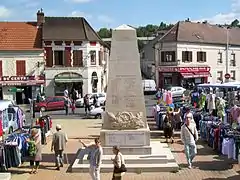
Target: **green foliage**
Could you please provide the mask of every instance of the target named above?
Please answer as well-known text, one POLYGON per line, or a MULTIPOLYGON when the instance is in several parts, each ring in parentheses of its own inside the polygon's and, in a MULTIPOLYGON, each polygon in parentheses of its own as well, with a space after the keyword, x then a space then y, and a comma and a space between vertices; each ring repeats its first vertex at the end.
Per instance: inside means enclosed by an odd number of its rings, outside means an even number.
MULTIPOLYGON (((141 26, 136 29, 137 33, 137 36, 140 37, 149 37, 156 36, 159 31, 163 30, 167 30, 171 28, 172 26, 173 28, 173 24, 167 24, 163 22, 162 21, 159 25, 155 25, 149 24, 145 26, 141 26)), ((99 36, 102 38, 111 38, 112 33, 110 32, 113 30, 105 28, 101 28, 98 32, 99 36)))

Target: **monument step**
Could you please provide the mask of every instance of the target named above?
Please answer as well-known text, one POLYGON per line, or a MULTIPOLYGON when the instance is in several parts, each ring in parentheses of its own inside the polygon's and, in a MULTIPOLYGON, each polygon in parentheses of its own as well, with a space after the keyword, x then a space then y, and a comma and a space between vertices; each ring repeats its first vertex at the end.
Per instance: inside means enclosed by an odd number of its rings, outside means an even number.
MULTIPOLYGON (((127 169, 127 173, 134 173, 151 172, 174 172, 179 170, 179 167, 177 163, 173 162, 172 163, 160 164, 126 164, 127 169)), ((77 173, 85 172, 89 172, 89 164, 79 164, 76 166, 72 167, 72 172, 74 173, 79 172, 77 173)), ((104 173, 113 172, 113 165, 111 164, 102 164, 101 167, 101 172, 104 173)))
MULTIPOLYGON (((158 155, 139 155, 141 156, 133 155, 124 155, 124 159, 126 164, 157 164, 168 163, 168 156, 166 155, 160 154, 158 155)), ((114 155, 103 155, 102 162, 104 164, 112 164, 112 160, 110 159, 114 158, 114 155)), ((83 164, 88 164, 89 162, 89 160, 87 160, 87 155, 85 155, 83 159, 83 164)))

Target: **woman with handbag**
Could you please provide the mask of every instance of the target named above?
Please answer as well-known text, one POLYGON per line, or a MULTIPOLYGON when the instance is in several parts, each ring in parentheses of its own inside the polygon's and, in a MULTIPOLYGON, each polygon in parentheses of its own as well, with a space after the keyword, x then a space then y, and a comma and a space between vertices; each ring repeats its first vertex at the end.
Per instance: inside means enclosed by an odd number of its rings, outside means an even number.
POLYGON ((124 175, 127 170, 125 164, 124 158, 121 152, 120 151, 119 147, 115 146, 113 148, 113 153, 115 154, 115 158, 113 159, 112 160, 112 161, 114 165, 113 176, 112 180, 122 180, 122 176, 124 175))
POLYGON ((39 129, 33 128, 31 131, 30 137, 27 141, 29 146, 28 148, 28 152, 30 157, 30 165, 32 168, 30 174, 34 173, 35 175, 38 171, 38 170, 40 163, 41 159, 42 160, 41 143, 41 134, 39 129), (35 163, 35 167, 34 165, 35 163))

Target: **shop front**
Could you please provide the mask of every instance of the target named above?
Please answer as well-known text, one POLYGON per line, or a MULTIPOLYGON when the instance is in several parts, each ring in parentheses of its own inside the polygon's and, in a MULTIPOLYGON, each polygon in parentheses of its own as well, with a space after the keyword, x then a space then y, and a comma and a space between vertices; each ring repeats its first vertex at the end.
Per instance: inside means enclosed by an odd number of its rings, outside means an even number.
POLYGON ((210 67, 206 66, 207 67, 159 67, 159 86, 160 88, 164 88, 168 86, 181 86, 189 89, 190 88, 194 87, 197 84, 206 83, 208 82, 208 78, 211 74, 210 73, 210 67))
POLYGON ((0 78, 0 83, 2 91, 2 99, 12 100, 13 101, 17 103, 15 104, 28 104, 29 102, 29 98, 31 99, 36 97, 37 93, 38 90, 42 88, 40 87, 45 84, 45 77, 43 76, 4 76, 0 78))
POLYGON ((63 96, 64 94, 64 90, 67 89, 70 94, 72 93, 73 89, 77 90, 80 96, 83 97, 83 79, 82 75, 79 74, 74 72, 64 72, 59 74, 54 77, 54 82, 55 96, 63 96))

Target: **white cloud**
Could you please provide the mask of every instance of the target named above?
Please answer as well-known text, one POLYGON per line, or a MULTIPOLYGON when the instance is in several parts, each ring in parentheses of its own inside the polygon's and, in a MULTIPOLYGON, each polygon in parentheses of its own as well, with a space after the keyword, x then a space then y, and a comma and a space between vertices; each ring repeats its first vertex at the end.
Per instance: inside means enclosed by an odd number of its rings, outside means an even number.
POLYGON ((9 9, 4 6, 0 6, 0 18, 7 18, 11 15, 11 11, 9 9))
POLYGON ((111 17, 104 15, 99 15, 97 18, 100 22, 109 24, 114 22, 114 21, 111 17))
POLYGON ((67 3, 69 1, 75 3, 87 3, 93 1, 91 0, 65 0, 67 3))
POLYGON ((83 17, 89 19, 93 18, 92 17, 92 16, 93 15, 89 14, 79 11, 74 11, 68 16, 77 17, 83 17))
POLYGON ((205 21, 205 20, 209 22, 209 23, 216 24, 226 24, 224 23, 228 24, 232 22, 233 20, 238 19, 240 20, 240 0, 231 0, 231 11, 226 13, 219 13, 213 16, 214 17, 203 18, 199 20, 195 20, 198 21, 205 21))

